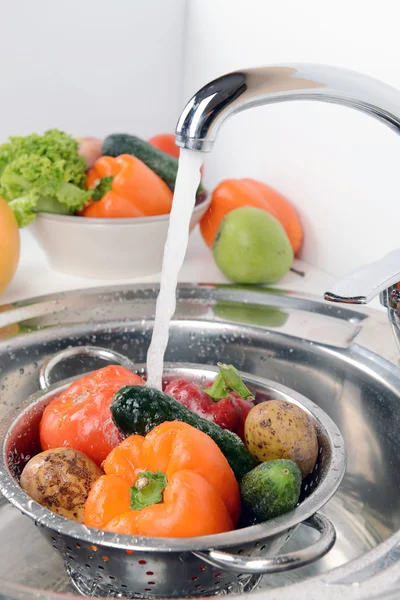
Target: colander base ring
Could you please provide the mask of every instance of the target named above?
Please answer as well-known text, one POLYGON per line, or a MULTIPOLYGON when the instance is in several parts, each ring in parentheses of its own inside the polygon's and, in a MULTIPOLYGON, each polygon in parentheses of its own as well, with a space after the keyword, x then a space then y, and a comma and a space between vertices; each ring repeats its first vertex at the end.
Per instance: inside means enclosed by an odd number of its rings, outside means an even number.
MULTIPOLYGON (((82 596, 136 599, 160 598, 158 595, 146 594, 135 592, 123 591, 116 588, 99 580, 85 576, 79 571, 72 568, 70 564, 65 563, 65 567, 71 583, 75 590, 82 596)), ((206 597, 220 595, 250 593, 258 586, 263 576, 261 575, 243 575, 233 581, 225 587, 214 590, 204 590, 204 592, 195 592, 191 591, 190 597, 206 597)))

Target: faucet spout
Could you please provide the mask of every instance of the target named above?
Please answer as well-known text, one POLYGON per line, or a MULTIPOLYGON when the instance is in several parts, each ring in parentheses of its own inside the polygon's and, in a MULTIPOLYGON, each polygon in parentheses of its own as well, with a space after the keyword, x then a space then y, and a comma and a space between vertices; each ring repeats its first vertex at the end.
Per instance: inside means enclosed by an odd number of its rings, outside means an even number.
POLYGON ((289 64, 255 68, 228 73, 208 83, 193 96, 183 110, 176 127, 176 142, 179 147, 206 152, 211 151, 220 127, 225 120, 238 112, 261 105, 294 100, 314 100, 344 105, 369 114, 380 120, 399 133, 400 129, 400 92, 378 80, 353 71, 331 66, 312 64, 289 64))

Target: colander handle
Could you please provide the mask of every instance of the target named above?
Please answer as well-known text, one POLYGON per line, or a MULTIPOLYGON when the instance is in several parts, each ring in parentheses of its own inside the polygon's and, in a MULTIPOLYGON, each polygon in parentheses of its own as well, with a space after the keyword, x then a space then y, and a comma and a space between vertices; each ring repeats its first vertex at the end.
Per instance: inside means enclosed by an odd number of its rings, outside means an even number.
POLYGON ((54 367, 65 360, 81 355, 103 359, 103 360, 121 365, 131 370, 134 370, 135 366, 133 362, 125 356, 113 350, 94 346, 78 346, 64 349, 53 355, 44 362, 41 368, 39 376, 39 385, 42 390, 47 391, 51 385, 50 376, 54 367))
POLYGON ((282 572, 305 566, 321 558, 331 549, 335 542, 336 538, 336 534, 335 529, 331 521, 326 517, 317 513, 301 523, 316 530, 320 533, 319 539, 313 544, 303 549, 285 554, 281 554, 271 558, 252 557, 248 557, 240 555, 234 555, 218 550, 212 550, 205 552, 193 552, 197 557, 214 566, 229 572, 256 574, 270 574, 282 572))

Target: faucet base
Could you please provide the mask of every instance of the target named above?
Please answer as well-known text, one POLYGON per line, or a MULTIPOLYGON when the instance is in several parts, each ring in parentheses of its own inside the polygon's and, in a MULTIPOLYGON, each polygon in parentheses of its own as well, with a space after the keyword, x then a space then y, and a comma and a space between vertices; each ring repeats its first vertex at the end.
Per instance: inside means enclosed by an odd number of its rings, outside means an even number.
POLYGON ((324 292, 324 299, 331 302, 353 304, 364 305, 368 303, 367 298, 364 296, 345 297, 343 296, 337 295, 331 292, 324 292))

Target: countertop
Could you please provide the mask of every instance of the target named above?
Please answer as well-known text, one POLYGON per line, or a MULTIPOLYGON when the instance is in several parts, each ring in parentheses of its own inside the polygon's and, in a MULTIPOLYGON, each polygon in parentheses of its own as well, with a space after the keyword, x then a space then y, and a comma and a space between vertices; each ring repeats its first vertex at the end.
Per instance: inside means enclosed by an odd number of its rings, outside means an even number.
MULTIPOLYGON (((27 228, 21 231, 21 257, 17 272, 12 282, 6 291, 0 298, 0 304, 7 304, 14 301, 32 298, 50 293, 60 292, 69 290, 129 283, 153 283, 159 281, 159 274, 153 275, 139 279, 109 280, 89 279, 72 276, 51 270, 47 264, 45 255, 27 228)), ((185 261, 180 274, 179 281, 189 283, 223 283, 227 281, 216 266, 210 251, 203 241, 197 227, 191 235, 185 261)), ((304 272, 304 277, 291 272, 277 284, 279 288, 315 294, 322 298, 324 292, 336 278, 299 260, 292 266, 304 272)))

